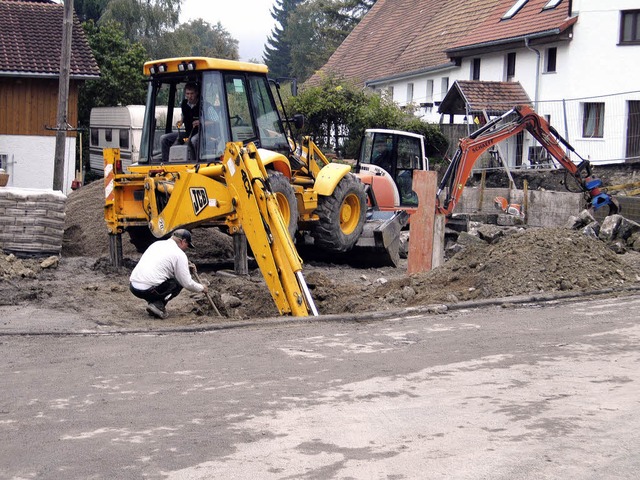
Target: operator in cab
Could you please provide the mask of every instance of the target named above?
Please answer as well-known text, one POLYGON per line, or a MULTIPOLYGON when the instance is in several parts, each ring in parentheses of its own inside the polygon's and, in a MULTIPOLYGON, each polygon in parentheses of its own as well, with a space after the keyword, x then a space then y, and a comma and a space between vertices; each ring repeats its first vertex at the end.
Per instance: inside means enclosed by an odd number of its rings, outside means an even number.
MULTIPOLYGON (((197 84, 189 81, 184 88, 184 98, 181 104, 181 120, 176 124, 179 128, 184 126, 184 136, 189 138, 189 142, 193 145, 194 150, 197 151, 199 127, 200 125, 200 111, 201 107, 200 100, 200 92, 197 84)), ((180 136, 181 132, 171 132, 161 136, 162 161, 167 162, 169 158, 170 149, 176 142, 181 140, 180 136)))
POLYGON ((185 288, 191 291, 207 293, 208 287, 193 280, 190 273, 190 267, 186 252, 187 248, 194 248, 190 232, 185 229, 179 229, 174 231, 169 239, 153 242, 144 253, 130 275, 130 290, 133 295, 148 302, 146 309, 149 315, 161 319, 167 318, 166 304, 174 298, 185 288))

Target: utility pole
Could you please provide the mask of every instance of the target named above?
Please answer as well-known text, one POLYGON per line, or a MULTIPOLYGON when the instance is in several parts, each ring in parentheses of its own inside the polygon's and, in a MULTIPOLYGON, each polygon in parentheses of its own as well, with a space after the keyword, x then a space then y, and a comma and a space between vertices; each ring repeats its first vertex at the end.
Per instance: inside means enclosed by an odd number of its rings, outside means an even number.
POLYGON ((64 12, 62 42, 60 66, 59 85, 57 114, 56 129, 56 139, 54 165, 53 189, 63 191, 66 137, 68 127, 67 117, 68 113, 69 83, 73 16, 73 0, 64 0, 64 12))

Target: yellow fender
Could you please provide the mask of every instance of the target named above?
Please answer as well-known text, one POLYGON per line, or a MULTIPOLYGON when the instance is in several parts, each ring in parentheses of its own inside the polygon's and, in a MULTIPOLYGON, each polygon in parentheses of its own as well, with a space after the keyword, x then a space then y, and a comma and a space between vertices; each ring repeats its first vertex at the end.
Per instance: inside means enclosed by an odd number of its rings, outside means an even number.
POLYGON ((314 189, 318 195, 328 196, 332 195, 337 185, 351 170, 350 165, 334 163, 329 163, 321 169, 316 179, 314 189))
POLYGON ((279 153, 273 151, 262 149, 257 149, 259 155, 261 159, 264 166, 266 167, 268 166, 281 173, 289 179, 292 177, 291 168, 289 160, 287 157, 279 153))

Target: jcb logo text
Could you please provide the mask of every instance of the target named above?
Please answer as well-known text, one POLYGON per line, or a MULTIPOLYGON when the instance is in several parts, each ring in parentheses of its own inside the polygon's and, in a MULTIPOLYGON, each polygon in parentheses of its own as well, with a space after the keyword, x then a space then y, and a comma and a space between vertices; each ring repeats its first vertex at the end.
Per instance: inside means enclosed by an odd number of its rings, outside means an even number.
POLYGON ((195 216, 199 215, 204 209, 208 205, 208 201, 206 189, 202 188, 190 188, 190 194, 195 216))

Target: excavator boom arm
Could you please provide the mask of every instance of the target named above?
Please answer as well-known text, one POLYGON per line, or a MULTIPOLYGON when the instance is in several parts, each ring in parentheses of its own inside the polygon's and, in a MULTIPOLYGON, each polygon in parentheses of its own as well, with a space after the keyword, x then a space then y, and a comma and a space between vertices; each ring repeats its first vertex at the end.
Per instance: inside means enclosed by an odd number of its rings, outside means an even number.
POLYGON ((589 195, 593 208, 599 208, 608 204, 611 214, 619 212, 619 207, 615 199, 601 190, 602 182, 593 176, 590 163, 583 159, 577 166, 568 156, 560 144, 575 154, 575 149, 543 118, 527 105, 519 106, 492 120, 469 136, 460 140, 459 146, 441 182, 437 193, 436 208, 438 213, 448 215, 452 213, 460 198, 465 185, 478 158, 493 145, 516 135, 525 130, 529 132, 554 159, 573 176, 581 189, 589 195), (516 114, 515 121, 505 123, 505 119, 516 114), (441 194, 446 190, 445 198, 441 200, 441 194))

